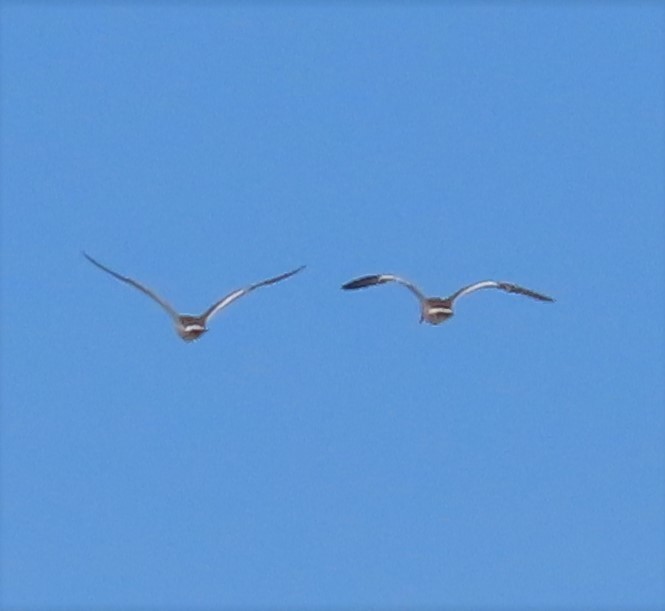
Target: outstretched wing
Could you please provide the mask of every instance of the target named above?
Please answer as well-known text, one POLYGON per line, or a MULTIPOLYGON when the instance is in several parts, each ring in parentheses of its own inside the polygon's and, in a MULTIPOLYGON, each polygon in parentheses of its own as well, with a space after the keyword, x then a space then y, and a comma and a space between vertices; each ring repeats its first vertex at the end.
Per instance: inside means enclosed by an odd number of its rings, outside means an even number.
POLYGON ((358 278, 348 282, 342 286, 342 289, 351 290, 368 287, 391 282, 395 282, 403 285, 409 289, 421 302, 426 299, 426 296, 413 284, 409 281, 396 275, 386 274, 381 274, 379 275, 371 275, 358 278))
POLYGON ((550 297, 511 283, 487 280, 475 283, 471 285, 462 288, 448 298, 453 301, 463 296, 482 289, 491 288, 496 288, 511 293, 521 294, 539 300, 552 302, 555 300, 550 297))
POLYGON ((174 321, 178 320, 179 316, 172 306, 167 302, 151 290, 131 278, 120 275, 97 261, 86 253, 81 253, 93 264, 104 271, 108 273, 117 279, 136 288, 158 303, 171 317, 174 321))
POLYGON ((232 292, 211 306, 202 316, 202 317, 206 322, 218 312, 229 305, 236 300, 243 296, 260 287, 276 283, 294 275, 304 269, 305 265, 287 273, 257 283, 244 288, 239 289, 232 292))

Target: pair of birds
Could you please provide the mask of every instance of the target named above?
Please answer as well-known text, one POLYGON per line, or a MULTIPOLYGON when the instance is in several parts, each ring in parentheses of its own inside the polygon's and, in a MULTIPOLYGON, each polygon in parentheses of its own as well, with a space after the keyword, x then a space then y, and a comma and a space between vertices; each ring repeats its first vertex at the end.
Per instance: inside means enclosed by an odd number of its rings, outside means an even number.
MULTIPOLYGON (((555 301, 550 297, 511 283, 488 280, 475 283, 462 288, 446 298, 426 297, 413 283, 398 276, 390 274, 379 274, 360 277, 344 284, 341 289, 353 290, 393 282, 401 284, 409 289, 419 300, 421 311, 420 321, 436 325, 441 323, 453 316, 453 305, 457 299, 481 289, 492 288, 523 295, 542 301, 555 301)), ((185 341, 190 342, 197 339, 206 332, 208 323, 213 316, 239 298, 258 288, 279 282, 292 276, 303 270, 305 266, 233 291, 215 303, 199 316, 179 314, 169 303, 150 289, 131 278, 122 275, 105 266, 84 252, 83 254, 91 263, 119 280, 136 288, 158 303, 169 315, 174 323, 176 332, 185 341)))

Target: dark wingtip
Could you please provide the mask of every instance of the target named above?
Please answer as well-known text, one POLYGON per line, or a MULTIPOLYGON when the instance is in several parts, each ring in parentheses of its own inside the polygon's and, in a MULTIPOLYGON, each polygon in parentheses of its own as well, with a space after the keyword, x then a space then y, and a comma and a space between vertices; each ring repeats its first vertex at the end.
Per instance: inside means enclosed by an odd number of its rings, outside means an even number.
POLYGON ((352 290, 366 287, 375 285, 379 283, 380 276, 376 275, 371 275, 355 279, 344 284, 341 288, 345 290, 352 290))
POLYGON ((555 302, 555 299, 546 295, 532 291, 529 291, 525 294, 531 297, 542 301, 551 302, 555 302))
POLYGON ((293 276, 299 273, 304 270, 307 266, 305 265, 301 265, 301 266, 286 274, 285 273, 285 278, 293 276))
POLYGON ((515 284, 507 283, 500 283, 499 287, 508 292, 520 294, 537 300, 549 302, 553 302, 556 300, 548 296, 515 284))

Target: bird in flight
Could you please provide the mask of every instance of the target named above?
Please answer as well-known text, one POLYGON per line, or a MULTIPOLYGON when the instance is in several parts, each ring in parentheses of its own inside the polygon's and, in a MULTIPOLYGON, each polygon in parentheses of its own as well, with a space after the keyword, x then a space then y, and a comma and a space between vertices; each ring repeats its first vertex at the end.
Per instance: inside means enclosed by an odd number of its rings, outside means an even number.
POLYGON ((492 288, 499 289, 511 293, 519 294, 543 301, 554 302, 552 298, 547 296, 511 283, 488 280, 475 283, 462 288, 446 298, 426 297, 419 288, 409 281, 396 275, 386 274, 379 274, 360 277, 344 284, 341 289, 353 290, 393 282, 401 284, 409 289, 419 299, 421 310, 420 322, 427 322, 433 325, 440 324, 453 316, 453 306, 457 299, 481 289, 492 288))
POLYGON ((302 270, 305 265, 287 273, 233 291, 215 303, 199 316, 180 314, 166 301, 149 288, 130 278, 119 274, 105 266, 84 252, 84 256, 93 264, 117 279, 134 287, 158 303, 169 315, 174 323, 176 332, 186 342, 194 341, 207 331, 207 324, 213 316, 236 300, 257 288, 275 283, 294 275, 302 270))

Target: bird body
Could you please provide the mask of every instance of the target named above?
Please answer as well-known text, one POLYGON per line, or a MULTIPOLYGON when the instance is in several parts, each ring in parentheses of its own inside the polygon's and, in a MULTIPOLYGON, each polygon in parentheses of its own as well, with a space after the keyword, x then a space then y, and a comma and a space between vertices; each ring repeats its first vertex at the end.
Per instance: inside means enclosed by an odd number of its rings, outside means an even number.
POLYGON ((420 321, 421 323, 425 321, 434 325, 441 323, 453 316, 453 311, 451 299, 442 299, 434 297, 435 298, 426 298, 421 303, 421 316, 420 321))
POLYGON ((202 335, 207 332, 206 321, 199 317, 188 315, 179 315, 175 327, 177 334, 185 341, 193 341, 197 339, 202 335))

